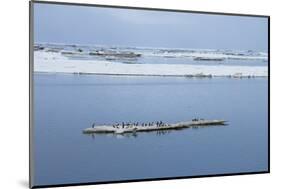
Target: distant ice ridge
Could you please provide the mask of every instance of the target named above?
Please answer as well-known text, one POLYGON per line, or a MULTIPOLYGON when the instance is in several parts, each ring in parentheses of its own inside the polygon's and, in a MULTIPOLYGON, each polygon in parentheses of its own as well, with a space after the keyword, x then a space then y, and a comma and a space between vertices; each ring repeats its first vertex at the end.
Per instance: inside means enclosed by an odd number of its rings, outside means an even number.
POLYGON ((105 46, 76 45, 62 44, 36 44, 34 48, 36 50, 40 50, 52 52, 69 52, 68 56, 87 55, 97 55, 102 56, 105 58, 111 57, 110 54, 117 53, 121 53, 129 52, 133 54, 137 54, 141 56, 149 56, 171 58, 175 58, 179 57, 192 59, 196 61, 205 61, 210 60, 221 61, 229 59, 236 60, 260 60, 267 61, 268 57, 268 53, 264 52, 260 52, 249 50, 233 50, 211 49, 182 49, 160 48, 136 47, 105 46))
POLYGON ((164 64, 127 64, 116 62, 101 60, 89 60, 69 59, 65 56, 60 53, 56 52, 48 52, 39 50, 34 52, 34 71, 37 72, 60 73, 87 74, 99 74, 122 75, 136 75, 159 76, 172 76, 195 77, 232 77, 236 78, 249 77, 267 77, 268 70, 267 66, 246 66, 208 65, 204 65, 164 64))
POLYGON ((187 57, 191 58, 195 60, 217 60, 222 61, 227 59, 240 60, 262 60, 267 61, 268 57, 267 53, 261 52, 257 52, 249 50, 247 51, 222 50, 218 50, 194 49, 186 49, 182 50, 178 49, 156 49, 152 51, 148 51, 143 54, 147 55, 152 56, 171 57, 169 58, 178 57, 183 57, 181 58, 187 57))

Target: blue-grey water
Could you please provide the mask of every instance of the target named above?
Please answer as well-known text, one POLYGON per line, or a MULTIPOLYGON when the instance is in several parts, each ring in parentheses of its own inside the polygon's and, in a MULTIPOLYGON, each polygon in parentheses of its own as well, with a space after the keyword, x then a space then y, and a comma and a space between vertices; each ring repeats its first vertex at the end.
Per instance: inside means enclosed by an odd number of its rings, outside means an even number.
POLYGON ((107 181, 201 175, 261 171, 267 171, 268 131, 268 79, 231 79, 227 78, 195 79, 164 77, 138 77, 55 74, 34 74, 34 176, 35 185, 41 185, 107 181), (97 124, 131 121, 145 122, 161 120, 170 123, 189 120, 195 117, 209 119, 224 119, 229 121, 229 125, 213 127, 164 132, 137 133, 137 135, 118 135, 108 134, 84 135, 81 130, 91 126, 93 122, 97 124))

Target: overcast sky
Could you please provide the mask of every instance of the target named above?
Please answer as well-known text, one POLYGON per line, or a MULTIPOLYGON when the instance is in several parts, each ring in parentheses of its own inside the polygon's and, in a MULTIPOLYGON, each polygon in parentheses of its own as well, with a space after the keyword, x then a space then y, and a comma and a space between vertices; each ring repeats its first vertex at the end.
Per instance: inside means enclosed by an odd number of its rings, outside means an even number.
POLYGON ((110 45, 148 47, 187 48, 216 49, 227 49, 267 51, 268 37, 267 18, 255 17, 215 15, 205 14, 183 13, 156 11, 108 8, 77 6, 46 4, 35 3, 34 8, 34 34, 35 42, 47 42, 75 44, 110 45))

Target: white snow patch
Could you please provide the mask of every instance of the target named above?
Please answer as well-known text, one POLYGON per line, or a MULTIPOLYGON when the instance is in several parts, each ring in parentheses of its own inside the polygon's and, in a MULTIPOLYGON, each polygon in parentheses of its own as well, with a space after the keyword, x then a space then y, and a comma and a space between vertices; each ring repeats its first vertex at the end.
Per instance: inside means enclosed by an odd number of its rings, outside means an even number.
POLYGON ((75 60, 69 59, 59 53, 54 53, 38 51, 34 51, 34 71, 37 72, 65 73, 76 73, 99 74, 109 74, 136 75, 150 75, 173 76, 196 76, 201 75, 224 76, 244 76, 267 77, 268 75, 268 66, 249 66, 207 65, 199 65, 169 64, 126 64, 122 63, 99 60, 75 60))

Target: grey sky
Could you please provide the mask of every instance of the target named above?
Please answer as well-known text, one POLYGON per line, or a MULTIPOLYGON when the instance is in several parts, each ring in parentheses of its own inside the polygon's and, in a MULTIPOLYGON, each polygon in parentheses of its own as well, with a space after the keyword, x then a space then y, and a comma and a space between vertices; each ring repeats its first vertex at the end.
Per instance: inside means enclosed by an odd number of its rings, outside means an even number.
POLYGON ((155 47, 182 48, 221 49, 233 49, 267 51, 268 39, 267 18, 255 17, 233 16, 202 14, 139 10, 108 8, 61 5, 35 3, 34 23, 35 35, 35 42, 73 43, 78 44, 109 45, 155 47))

